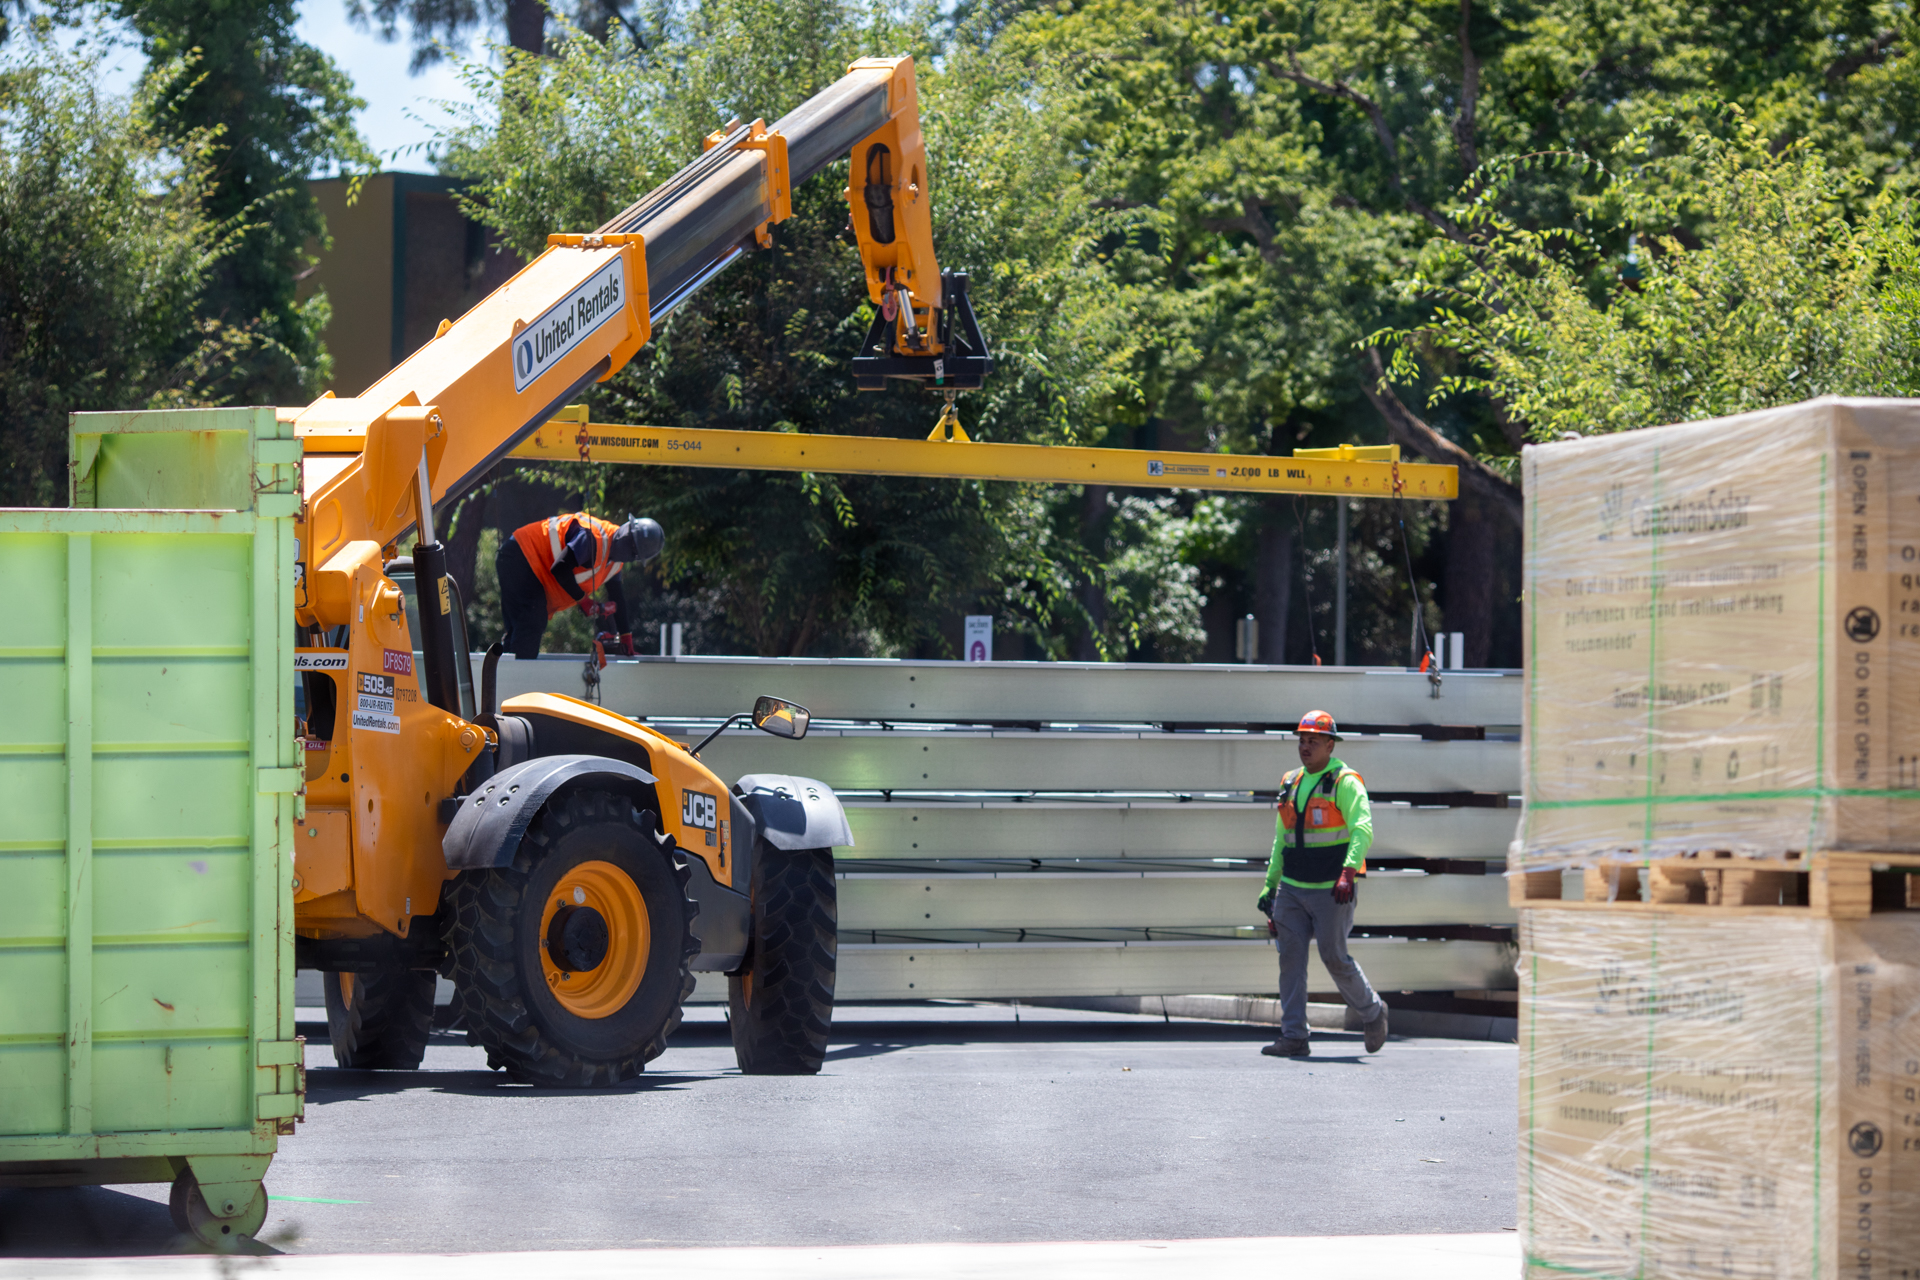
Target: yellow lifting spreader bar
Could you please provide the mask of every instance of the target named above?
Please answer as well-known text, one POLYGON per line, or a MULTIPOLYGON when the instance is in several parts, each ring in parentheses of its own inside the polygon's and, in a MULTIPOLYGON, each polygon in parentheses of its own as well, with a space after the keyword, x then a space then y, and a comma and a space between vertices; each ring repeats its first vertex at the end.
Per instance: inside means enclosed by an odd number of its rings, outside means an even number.
POLYGON ((793 471, 1147 487, 1451 500, 1459 496, 1456 467, 1399 462, 1397 446, 1302 450, 1291 457, 993 443, 967 440, 963 432, 952 439, 915 439, 710 429, 681 429, 589 423, 570 405, 509 454, 521 459, 793 471))

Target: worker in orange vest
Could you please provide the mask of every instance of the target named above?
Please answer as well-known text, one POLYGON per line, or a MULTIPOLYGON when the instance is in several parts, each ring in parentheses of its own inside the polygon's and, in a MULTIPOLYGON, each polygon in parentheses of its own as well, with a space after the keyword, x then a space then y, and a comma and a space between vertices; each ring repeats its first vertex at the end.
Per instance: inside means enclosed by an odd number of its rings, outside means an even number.
POLYGON ((649 561, 660 553, 665 542, 662 527, 652 519, 632 517, 618 525, 581 511, 527 524, 501 545, 496 558, 505 629, 502 645, 518 659, 536 658, 548 619, 569 607, 578 607, 590 620, 613 619, 611 647, 630 656, 635 651, 623 591, 611 591, 612 602, 604 605, 591 600, 594 593, 616 581, 624 563, 649 561))

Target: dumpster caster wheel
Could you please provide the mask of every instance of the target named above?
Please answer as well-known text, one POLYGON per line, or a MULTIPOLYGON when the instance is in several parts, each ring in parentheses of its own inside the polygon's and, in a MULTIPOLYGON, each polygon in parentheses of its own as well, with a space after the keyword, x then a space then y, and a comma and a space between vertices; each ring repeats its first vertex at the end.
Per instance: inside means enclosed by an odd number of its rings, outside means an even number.
POLYGON ((269 1199, 262 1185, 255 1184, 251 1197, 244 1204, 228 1202, 219 1206, 222 1211, 231 1207, 235 1212, 218 1215, 208 1203, 192 1171, 183 1171, 173 1182, 169 1202, 170 1216, 177 1229, 216 1249, 230 1247, 255 1236, 266 1220, 269 1199))

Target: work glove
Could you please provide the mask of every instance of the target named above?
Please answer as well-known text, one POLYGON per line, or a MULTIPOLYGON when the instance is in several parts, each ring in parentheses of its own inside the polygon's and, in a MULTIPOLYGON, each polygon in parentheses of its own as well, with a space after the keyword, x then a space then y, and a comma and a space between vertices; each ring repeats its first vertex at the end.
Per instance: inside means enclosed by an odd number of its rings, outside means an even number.
POLYGON ((1343 868, 1332 890, 1333 901, 1337 904, 1345 905, 1352 902, 1355 895, 1355 871, 1350 868, 1343 868))
POLYGON ((596 642, 604 651, 630 657, 637 655, 631 632, 614 633, 603 631, 596 634, 596 642))
POLYGON ((1273 898, 1273 892, 1267 891, 1260 896, 1256 905, 1259 911, 1270 918, 1273 898))
POLYGON ((610 602, 598 602, 584 598, 578 602, 578 607, 585 617, 591 620, 613 617, 616 611, 615 605, 610 602))

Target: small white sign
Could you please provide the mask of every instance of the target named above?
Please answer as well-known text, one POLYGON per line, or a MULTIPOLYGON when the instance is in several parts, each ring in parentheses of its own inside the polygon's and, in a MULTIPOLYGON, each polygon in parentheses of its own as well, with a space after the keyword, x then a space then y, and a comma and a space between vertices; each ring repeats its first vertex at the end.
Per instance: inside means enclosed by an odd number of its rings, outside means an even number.
POLYGON ((626 287, 624 258, 616 257, 560 302, 514 336, 511 349, 516 393, 522 392, 566 354, 623 309, 626 287))
POLYGON ((345 671, 348 663, 348 655, 345 649, 327 652, 314 652, 310 651, 296 652, 295 659, 295 671, 345 671))
POLYGON ((992 660, 993 631, 992 626, 993 618, 989 615, 969 615, 965 617, 964 640, 964 650, 965 660, 971 662, 986 662, 992 660))
POLYGON ((353 728, 397 735, 401 730, 400 719, 395 715, 356 709, 351 714, 351 723, 353 728))

